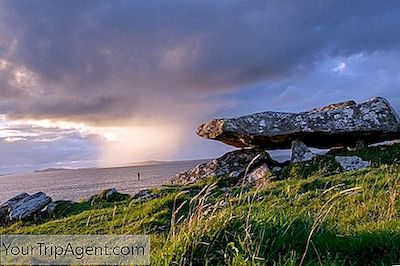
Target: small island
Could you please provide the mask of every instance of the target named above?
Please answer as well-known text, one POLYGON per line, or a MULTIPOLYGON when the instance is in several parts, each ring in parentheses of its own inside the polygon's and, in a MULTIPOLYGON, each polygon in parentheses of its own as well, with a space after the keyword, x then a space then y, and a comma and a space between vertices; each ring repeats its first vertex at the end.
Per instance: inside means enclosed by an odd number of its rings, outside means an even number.
POLYGON ((47 169, 37 170, 33 171, 36 173, 48 172, 63 171, 67 170, 71 170, 73 169, 63 168, 45 168, 47 169))

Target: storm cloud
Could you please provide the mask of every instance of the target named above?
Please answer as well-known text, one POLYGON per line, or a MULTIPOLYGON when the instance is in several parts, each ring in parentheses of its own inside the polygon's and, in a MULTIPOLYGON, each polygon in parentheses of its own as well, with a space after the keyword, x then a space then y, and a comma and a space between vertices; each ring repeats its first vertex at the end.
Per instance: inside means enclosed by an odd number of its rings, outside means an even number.
POLYGON ((1 112, 12 116, 47 117, 60 117, 64 119, 95 121, 100 123, 149 114, 154 116, 168 104, 178 105, 187 101, 197 101, 211 92, 232 91, 266 80, 283 80, 294 73, 310 70, 325 56, 348 56, 358 53, 370 53, 398 48, 400 40, 400 6, 397 1, 296 1, 290 2, 276 1, 64 1, 1 1, 1 56, 4 65, 1 77, 1 112), (155 99, 161 106, 147 104, 155 99))
POLYGON ((182 137, 175 140, 177 157, 202 157, 219 153, 225 149, 182 136, 192 133, 196 124, 214 116, 229 116, 265 110, 297 111, 336 101, 349 99, 364 100, 378 94, 389 98, 398 111, 400 106, 399 92, 400 5, 399 1, 316 1, 310 0, 288 1, 105 1, 26 1, 0 1, 0 113, 11 120, 26 119, 47 119, 69 121, 105 127, 156 125, 174 126, 182 137))

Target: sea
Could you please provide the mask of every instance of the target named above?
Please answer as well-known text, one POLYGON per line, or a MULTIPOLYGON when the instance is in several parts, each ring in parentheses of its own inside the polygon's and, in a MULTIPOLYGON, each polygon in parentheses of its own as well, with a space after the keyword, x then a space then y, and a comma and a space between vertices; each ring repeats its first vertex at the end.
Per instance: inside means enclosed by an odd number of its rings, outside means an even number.
POLYGON ((195 160, 193 161, 186 161, 159 163, 151 165, 145 165, 124 167, 104 168, 77 169, 71 170, 53 170, 19 174, 13 174, 0 176, 0 203, 4 202, 10 198, 24 192, 30 193, 44 192, 55 200, 67 200, 78 201, 86 199, 100 192, 105 189, 116 188, 119 192, 124 193, 133 194, 141 190, 149 188, 159 187, 167 183, 170 178, 181 171, 192 168, 197 165, 205 162, 205 160, 195 160), (140 173, 140 180, 138 180, 138 173, 140 173))

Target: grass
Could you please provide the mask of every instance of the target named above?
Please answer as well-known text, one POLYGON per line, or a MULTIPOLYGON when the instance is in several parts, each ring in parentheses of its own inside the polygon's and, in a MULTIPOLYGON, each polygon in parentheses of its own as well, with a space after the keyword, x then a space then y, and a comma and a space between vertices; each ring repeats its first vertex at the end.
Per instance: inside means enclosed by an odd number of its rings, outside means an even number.
POLYGON ((20 222, 0 229, 0 234, 150 234, 152 249, 151 262, 155 265, 389 265, 400 263, 400 166, 396 163, 400 157, 400 149, 397 144, 384 150, 377 148, 355 152, 365 159, 370 158, 374 165, 367 169, 337 174, 337 165, 329 158, 319 158, 314 161, 289 167, 279 179, 268 182, 262 187, 254 188, 233 186, 234 182, 227 177, 208 179, 189 186, 164 188, 153 191, 161 197, 144 202, 123 196, 107 201, 100 196, 92 200, 72 204, 64 201, 51 216, 29 222, 20 222))

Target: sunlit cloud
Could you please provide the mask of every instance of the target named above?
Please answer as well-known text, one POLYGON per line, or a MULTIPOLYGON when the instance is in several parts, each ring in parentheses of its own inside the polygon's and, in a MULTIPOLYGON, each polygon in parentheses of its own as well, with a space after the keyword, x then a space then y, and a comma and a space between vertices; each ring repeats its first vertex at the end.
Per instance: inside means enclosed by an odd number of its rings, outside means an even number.
POLYGON ((347 66, 345 62, 340 62, 342 63, 338 64, 338 66, 332 69, 332 71, 340 73, 344 72, 346 70, 347 66))
POLYGON ((348 1, 297 1, 290 3, 279 1, 170 1, 166 4, 159 1, 76 1, 66 5, 64 1, 48 1, 39 5, 29 0, 22 1, 2 0, 0 5, 0 165, 6 169, 22 168, 27 169, 55 165, 78 167, 122 164, 151 159, 169 160, 214 157, 229 149, 225 145, 196 138, 194 131, 200 123, 216 117, 234 116, 267 110, 298 111, 338 101, 352 99, 361 101, 376 95, 387 97, 398 111, 400 106, 399 86, 400 6, 396 1, 359 1, 355 4, 348 1))
POLYGON ((4 70, 5 69, 6 69, 8 64, 6 60, 2 59, 0 59, 0 71, 4 70))
POLYGON ((27 139, 23 137, 6 137, 3 139, 7 142, 10 142, 23 141, 27 139))
POLYGON ((108 141, 110 142, 114 142, 118 140, 119 138, 118 134, 114 132, 107 132, 103 134, 104 138, 108 141))
MULTIPOLYGON (((167 158, 174 155, 173 151, 179 143, 182 133, 179 129, 174 126, 162 125, 127 127, 97 127, 84 124, 65 121, 47 120, 36 120, 32 119, 24 120, 9 120, 3 116, 1 120, 0 138, 3 138, 5 142, 10 144, 17 143, 28 145, 34 143, 62 143, 66 140, 76 138, 91 145, 97 146, 98 158, 96 161, 91 160, 92 166, 111 166, 116 165, 131 164, 138 161, 167 158)), ((50 153, 55 151, 46 151, 50 153)))

